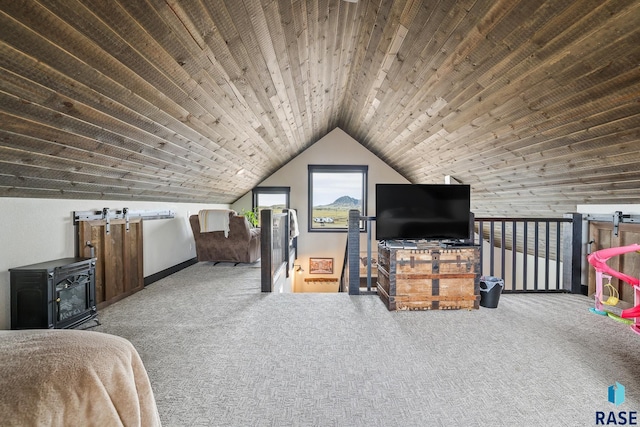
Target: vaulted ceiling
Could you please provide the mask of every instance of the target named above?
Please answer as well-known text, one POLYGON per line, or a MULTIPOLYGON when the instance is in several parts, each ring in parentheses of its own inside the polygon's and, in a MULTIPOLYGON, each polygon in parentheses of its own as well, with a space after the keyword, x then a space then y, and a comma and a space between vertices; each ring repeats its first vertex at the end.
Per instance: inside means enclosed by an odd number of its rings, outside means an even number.
POLYGON ((393 0, 360 0, 355 3, 335 0, 8 0, 0 2, 0 196, 231 203, 337 126, 414 183, 442 183, 446 174, 471 185, 475 215, 540 216, 573 211, 578 203, 640 203, 640 3, 636 0, 393 0))

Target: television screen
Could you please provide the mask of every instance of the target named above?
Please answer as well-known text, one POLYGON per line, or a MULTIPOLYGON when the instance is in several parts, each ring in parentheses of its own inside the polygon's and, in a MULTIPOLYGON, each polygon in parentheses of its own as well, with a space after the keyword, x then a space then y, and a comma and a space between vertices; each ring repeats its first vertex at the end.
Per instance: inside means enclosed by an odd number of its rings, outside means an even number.
POLYGON ((376 240, 410 239, 423 240, 470 239, 470 185, 422 184, 376 184, 376 240))

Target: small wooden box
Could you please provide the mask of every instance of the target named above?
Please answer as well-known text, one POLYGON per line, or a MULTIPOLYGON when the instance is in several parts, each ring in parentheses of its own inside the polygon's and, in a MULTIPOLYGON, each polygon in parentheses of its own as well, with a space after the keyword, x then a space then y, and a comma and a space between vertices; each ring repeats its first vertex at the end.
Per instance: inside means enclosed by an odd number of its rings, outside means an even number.
POLYGON ((396 249, 380 244, 378 248, 378 293, 389 310, 462 309, 478 309, 480 296, 479 289, 479 248, 474 246, 444 248, 431 244, 421 244, 415 249, 396 249))

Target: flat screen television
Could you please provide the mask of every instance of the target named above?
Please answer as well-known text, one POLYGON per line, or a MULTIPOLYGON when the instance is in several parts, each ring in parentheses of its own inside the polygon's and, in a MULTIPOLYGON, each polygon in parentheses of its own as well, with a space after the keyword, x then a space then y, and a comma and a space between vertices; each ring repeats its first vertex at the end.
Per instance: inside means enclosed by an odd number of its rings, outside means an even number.
POLYGON ((447 240, 470 239, 470 185, 422 184, 376 184, 376 240, 447 240))

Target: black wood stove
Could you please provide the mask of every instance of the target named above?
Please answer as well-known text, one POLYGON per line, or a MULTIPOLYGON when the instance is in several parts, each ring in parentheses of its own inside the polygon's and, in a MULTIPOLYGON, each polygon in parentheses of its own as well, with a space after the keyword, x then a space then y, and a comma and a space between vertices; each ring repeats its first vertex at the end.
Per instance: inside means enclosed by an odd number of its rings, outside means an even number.
POLYGON ((97 316, 97 310, 95 300, 95 258, 66 258, 10 269, 11 303, 11 329, 71 328, 97 316))

